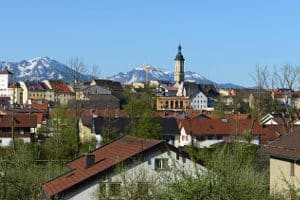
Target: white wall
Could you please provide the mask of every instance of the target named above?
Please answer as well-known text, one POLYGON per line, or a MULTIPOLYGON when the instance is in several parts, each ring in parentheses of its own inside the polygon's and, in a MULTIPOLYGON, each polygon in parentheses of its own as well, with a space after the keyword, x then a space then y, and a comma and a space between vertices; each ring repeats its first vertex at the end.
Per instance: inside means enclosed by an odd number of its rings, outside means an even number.
POLYGON ((191 108, 198 110, 205 110, 207 109, 208 99, 204 94, 204 93, 200 91, 200 92, 195 95, 196 96, 191 97, 190 104, 191 108))
POLYGON ((180 131, 179 144, 180 148, 181 147, 185 146, 190 145, 192 144, 192 140, 190 135, 186 133, 186 131, 183 126, 180 131))
MULTIPOLYGON (((147 157, 144 162, 140 163, 135 163, 131 165, 127 171, 122 171, 111 174, 108 175, 106 179, 102 180, 104 182, 121 182, 123 186, 131 182, 140 180, 139 178, 141 177, 148 182, 155 183, 156 186, 161 187, 163 186, 165 182, 175 178, 180 178, 180 170, 186 173, 196 176, 197 173, 202 173, 205 169, 202 165, 196 164, 192 161, 188 159, 183 159, 181 156, 177 161, 176 157, 176 153, 171 151, 162 153, 159 151, 147 157), (168 159, 168 164, 171 170, 156 171, 154 168, 156 158, 164 158, 168 159)), ((88 200, 93 200, 98 198, 96 196, 101 182, 100 180, 91 183, 87 186, 63 198, 66 199, 79 200, 83 199, 88 200)))
MULTIPOLYGON (((9 146, 9 145, 12 140, 12 138, 2 137, 0 137, 0 146, 2 147, 9 146)), ((30 142, 30 138, 26 137, 22 138, 18 137, 15 139, 23 139, 24 143, 28 143, 30 142)))

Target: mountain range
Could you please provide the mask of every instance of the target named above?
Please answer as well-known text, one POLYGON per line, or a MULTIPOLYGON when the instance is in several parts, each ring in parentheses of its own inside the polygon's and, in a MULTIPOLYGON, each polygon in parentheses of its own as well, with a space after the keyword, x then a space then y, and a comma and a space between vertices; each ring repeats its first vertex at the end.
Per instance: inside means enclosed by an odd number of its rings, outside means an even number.
MULTIPOLYGON (((0 70, 8 69, 16 75, 16 81, 21 81, 32 80, 39 81, 49 79, 62 79, 70 83, 73 79, 72 75, 74 72, 71 68, 66 65, 59 62, 48 57, 39 57, 35 58, 18 62, 8 62, 0 61, 0 70)), ((146 65, 142 65, 127 72, 120 72, 112 76, 105 78, 111 80, 118 81, 125 84, 129 84, 133 82, 141 82, 146 80, 146 73, 145 69, 146 65)), ((219 84, 213 81, 207 79, 199 73, 189 71, 185 71, 185 80, 202 84, 213 84, 219 87, 224 88, 242 88, 241 86, 229 83, 219 84)), ((149 80, 156 80, 173 81, 173 72, 161 69, 162 68, 147 65, 149 68, 149 80)), ((82 74, 81 75, 82 80, 89 80, 92 78, 90 75, 82 74)))

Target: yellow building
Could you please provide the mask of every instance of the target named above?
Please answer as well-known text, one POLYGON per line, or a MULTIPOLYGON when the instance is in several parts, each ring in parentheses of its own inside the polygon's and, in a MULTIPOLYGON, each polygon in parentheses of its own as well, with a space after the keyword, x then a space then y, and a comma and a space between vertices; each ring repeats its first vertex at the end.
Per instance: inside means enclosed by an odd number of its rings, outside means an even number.
POLYGON ((300 189, 300 131, 299 129, 288 135, 283 136, 278 140, 271 144, 262 148, 261 152, 270 156, 270 191, 273 193, 279 193, 277 192, 283 193, 287 192, 289 184, 293 185, 299 189, 300 189))
POLYGON ((179 96, 164 96, 160 97, 156 97, 156 106, 157 110, 164 110, 179 111, 183 111, 189 108, 189 97, 179 96))

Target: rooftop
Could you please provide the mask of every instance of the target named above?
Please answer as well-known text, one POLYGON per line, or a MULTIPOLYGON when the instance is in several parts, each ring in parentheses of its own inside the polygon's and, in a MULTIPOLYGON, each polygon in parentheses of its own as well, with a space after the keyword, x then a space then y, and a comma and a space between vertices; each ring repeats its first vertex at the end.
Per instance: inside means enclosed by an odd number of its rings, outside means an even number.
POLYGON ((53 179, 46 183, 42 185, 43 190, 48 197, 51 197, 59 194, 97 175, 101 175, 101 173, 105 171, 110 169, 119 163, 127 160, 139 154, 156 146, 165 142, 159 140, 139 138, 137 137, 127 135, 116 141, 101 147, 92 152, 95 156, 95 164, 88 168, 85 167, 86 161, 86 156, 84 155, 72 161, 67 165, 70 169, 70 171, 58 177, 53 179))

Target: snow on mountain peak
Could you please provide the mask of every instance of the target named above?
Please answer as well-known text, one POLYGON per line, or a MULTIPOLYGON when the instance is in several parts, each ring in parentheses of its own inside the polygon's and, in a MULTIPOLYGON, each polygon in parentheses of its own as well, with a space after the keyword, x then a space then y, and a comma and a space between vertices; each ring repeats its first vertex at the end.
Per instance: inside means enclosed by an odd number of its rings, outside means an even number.
MULTIPOLYGON (((34 80, 39 81, 49 79, 63 79, 67 82, 71 82, 73 79, 72 75, 73 73, 71 69, 67 66, 61 63, 46 56, 40 56, 42 57, 38 57, 18 62, 0 62, 0 70, 2 70, 6 67, 16 75, 16 77, 17 81, 34 80)), ((84 80, 90 79, 90 76, 86 75, 81 75, 84 80)))

